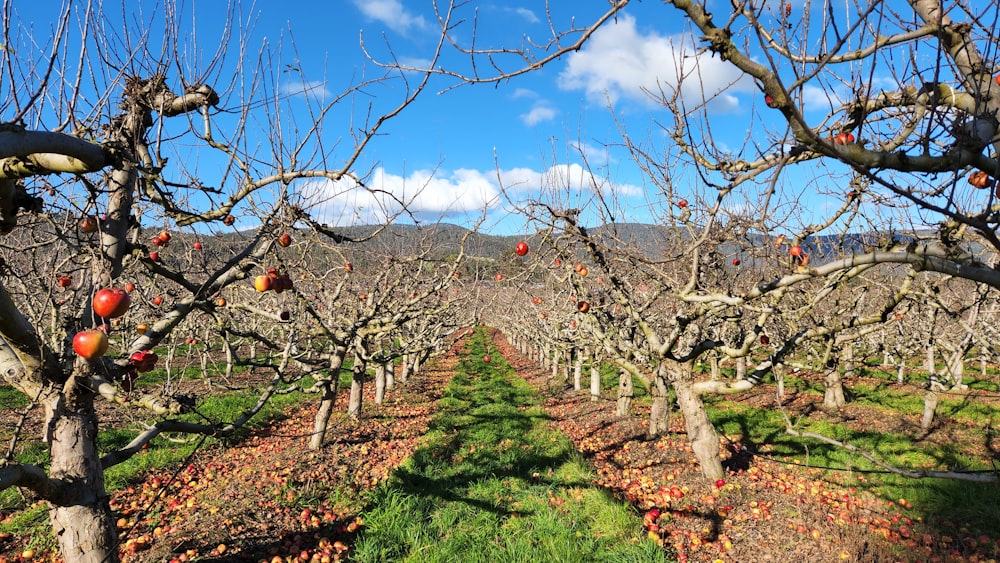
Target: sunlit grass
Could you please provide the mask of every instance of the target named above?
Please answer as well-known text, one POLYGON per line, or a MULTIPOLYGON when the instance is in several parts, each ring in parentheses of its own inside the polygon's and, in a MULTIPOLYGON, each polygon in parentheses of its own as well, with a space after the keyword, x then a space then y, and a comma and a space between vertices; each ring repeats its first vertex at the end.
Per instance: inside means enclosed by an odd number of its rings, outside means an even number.
POLYGON ((592 472, 566 437, 549 429, 535 392, 494 352, 490 365, 481 361, 488 344, 481 330, 469 345, 468 358, 461 363, 423 445, 393 476, 373 493, 369 507, 364 514, 365 530, 356 543, 353 558, 359 561, 665 561, 666 553, 646 537, 640 519, 631 508, 592 483, 592 472))

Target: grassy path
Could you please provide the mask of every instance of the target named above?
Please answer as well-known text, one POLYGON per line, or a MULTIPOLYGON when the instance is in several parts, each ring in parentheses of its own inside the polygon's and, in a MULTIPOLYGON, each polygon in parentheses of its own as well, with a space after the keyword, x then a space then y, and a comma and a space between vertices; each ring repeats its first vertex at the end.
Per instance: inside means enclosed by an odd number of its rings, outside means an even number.
POLYGON ((667 561, 665 552, 647 537, 639 517, 632 509, 593 484, 593 474, 566 437, 547 428, 546 417, 534 390, 514 373, 508 362, 490 349, 485 330, 476 333, 441 400, 424 445, 384 483, 377 488, 363 516, 365 525, 353 548, 353 561, 461 561, 465 562, 566 561, 667 561), (486 353, 492 356, 490 364, 482 361, 486 353))

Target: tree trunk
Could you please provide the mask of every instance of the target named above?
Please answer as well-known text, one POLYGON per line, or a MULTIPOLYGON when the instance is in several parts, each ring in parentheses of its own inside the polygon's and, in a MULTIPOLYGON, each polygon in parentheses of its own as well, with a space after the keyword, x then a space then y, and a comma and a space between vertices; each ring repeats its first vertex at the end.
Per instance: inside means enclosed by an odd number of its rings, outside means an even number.
POLYGON ((403 354, 401 362, 401 366, 400 381, 404 383, 408 380, 411 373, 412 366, 409 354, 403 354))
POLYGON ((693 450, 701 466, 703 475, 710 480, 722 479, 724 475, 720 456, 719 437, 707 415, 704 404, 698 394, 693 391, 691 382, 685 374, 674 379, 673 384, 677 396, 679 408, 684 418, 687 434, 693 450))
POLYGON ((964 356, 961 351, 956 351, 952 356, 949 369, 952 385, 952 390, 964 391, 968 389, 967 385, 963 383, 964 375, 964 356))
POLYGON ((843 380, 853 376, 855 371, 854 350, 854 345, 850 342, 846 342, 841 350, 841 363, 844 368, 843 380))
POLYGON ((51 430, 50 453, 50 477, 62 481, 66 488, 57 503, 53 503, 49 511, 51 525, 62 555, 67 563, 92 563, 117 562, 117 530, 105 489, 104 476, 96 443, 98 425, 93 406, 93 396, 88 393, 66 400, 73 404, 51 405, 50 410, 54 415, 48 425, 51 430))
POLYGON ((340 371, 347 351, 341 347, 334 351, 329 360, 329 365, 327 377, 319 382, 322 390, 320 404, 315 417, 313 430, 308 446, 310 450, 317 450, 321 448, 328 430, 329 422, 335 407, 335 400, 339 385, 339 379, 340 371))
POLYGON ((721 372, 720 361, 718 356, 713 354, 709 359, 711 372, 710 379, 714 381, 721 379, 721 372))
POLYGON ((395 368, 394 364, 392 360, 386 360, 384 363, 384 368, 386 380, 386 390, 389 391, 393 390, 395 386, 395 368))
POLYGON ((742 356, 736 359, 736 379, 741 381, 746 379, 747 363, 747 358, 742 356))
POLYGON ((616 416, 620 417, 624 417, 628 415, 634 394, 634 385, 631 373, 626 370, 622 369, 620 373, 616 411, 616 416))
POLYGON ((824 380, 825 391, 822 408, 829 411, 837 410, 841 408, 846 404, 842 382, 842 377, 837 366, 828 367, 824 380))
POLYGON ((560 349, 557 347, 553 352, 553 358, 551 364, 551 378, 555 379, 558 375, 558 371, 561 359, 560 349))
POLYGON ((573 371, 573 383, 575 391, 580 391, 582 388, 582 373, 584 358, 584 353, 577 351, 574 362, 573 371))
POLYGON ((590 388, 591 400, 596 402, 600 399, 601 389, 601 376, 599 363, 596 358, 592 357, 590 367, 590 388))
POLYGON ((926 432, 929 431, 933 423, 935 413, 939 400, 938 394, 932 389, 926 392, 924 396, 924 405, 923 414, 921 422, 921 429, 926 432))
POLYGON ((386 379, 386 370, 383 362, 377 362, 375 369, 375 379, 376 389, 374 401, 376 405, 381 405, 384 401, 385 393, 387 384, 386 379))
POLYGON ((652 439, 667 434, 669 427, 669 403, 668 388, 665 376, 665 367, 661 365, 654 379, 654 383, 651 387, 652 397, 652 401, 647 438, 652 439))
POLYGON ((776 383, 776 400, 779 405, 783 404, 784 398, 785 396, 783 370, 779 369, 778 370, 776 365, 772 370, 772 372, 774 375, 776 383))
POLYGON ((363 387, 366 373, 366 361, 359 357, 356 357, 352 370, 352 382, 348 410, 348 416, 353 419, 360 419, 361 415, 363 387))

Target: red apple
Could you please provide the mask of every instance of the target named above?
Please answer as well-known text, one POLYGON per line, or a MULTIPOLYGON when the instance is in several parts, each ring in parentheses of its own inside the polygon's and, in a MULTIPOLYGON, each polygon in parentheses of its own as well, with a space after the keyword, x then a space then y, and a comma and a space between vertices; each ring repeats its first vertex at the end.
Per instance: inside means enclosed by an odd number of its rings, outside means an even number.
POLYGON ((503 280, 503 276, 501 273, 497 273, 495 276, 496 281, 498 281, 498 282, 503 280))
POLYGON ((793 245, 789 250, 790 255, 794 257, 798 257, 802 255, 802 248, 798 245, 793 245))
POLYGON ((226 306, 227 302, 225 298, 220 297, 216 299, 214 303, 216 307, 224 307, 226 306))
POLYGON ((682 208, 686 208, 688 204, 687 200, 686 199, 682 199, 677 202, 678 207, 682 208))
POLYGON ((763 345, 768 345, 770 341, 769 342, 769 337, 766 335, 761 335, 760 338, 760 343, 763 345))
POLYGON ((277 242, 279 246, 284 247, 288 247, 292 243, 292 239, 291 235, 287 233, 283 233, 278 237, 277 242))
POLYGON ((127 282, 124 286, 125 290, 130 293, 134 291, 135 287, 134 283, 130 282, 127 282))
POLYGON ((149 259, 154 262, 158 262, 159 258, 158 252, 154 251, 149 253, 149 259))
POLYGON ((271 289, 273 285, 272 278, 267 275, 259 275, 254 279, 254 284, 256 291, 261 292, 265 292, 271 289))
POLYGON ((519 256, 525 256, 529 252, 529 248, 526 242, 521 241, 516 244, 515 252, 519 256))
POLYGON ((582 277, 586 277, 587 276, 589 272, 587 268, 586 267, 582 267, 579 271, 579 275, 582 277))
POLYGON ((196 250, 202 250, 203 248, 203 244, 199 241, 197 241, 193 243, 193 248, 196 250))
POLYGON ((854 143, 855 139, 854 135, 849 132, 841 132, 834 137, 834 143, 838 145, 844 145, 854 143))
POLYGON ((223 220, 223 223, 227 226, 231 226, 235 223, 235 219, 236 218, 231 215, 226 215, 223 220))
POLYGON ((741 264, 741 260, 738 258, 733 258, 732 262, 733 266, 738 266, 741 264))
POLYGON ((155 306, 160 306, 163 302, 163 297, 158 295, 154 297, 152 301, 155 306))
POLYGON ((80 224, 80 228, 82 232, 87 233, 92 233, 98 231, 98 221, 96 217, 92 215, 87 215, 82 218, 80 224))
POLYGON ((557 266, 557 267, 562 265, 562 260, 558 258, 554 260, 554 265, 557 266))
POLYGON ((72 278, 67 275, 60 275, 57 281, 60 288, 69 288, 72 284, 72 278))
MULTIPOLYGON (((344 271, 348 273, 352 272, 353 268, 353 266, 351 262, 347 262, 344 266, 344 271)), ((456 276, 457 278, 457 274, 456 272, 456 276)))
POLYGON ((766 105, 770 108, 774 108, 778 107, 778 103, 775 101, 773 97, 769 95, 765 95, 764 100, 766 105))
POLYGON ((364 301, 367 299, 367 294, 365 293, 360 293, 358 296, 359 300, 364 301))
POLYGON ((491 361, 491 357, 488 355, 484 355, 482 360, 484 364, 485 363, 490 363, 491 361))
POLYGON ((80 356, 89 360, 102 356, 108 350, 108 341, 107 334, 101 330, 93 329, 89 329, 80 332, 75 335, 73 341, 73 350, 80 356))
POLYGON ((104 318, 116 318, 125 314, 129 308, 131 299, 127 291, 121 288, 116 287, 100 289, 95 295, 93 299, 92 306, 95 313, 104 318))
POLYGON ((130 357, 130 364, 139 372, 148 372, 155 368, 158 357, 153 351, 146 350, 133 353, 130 357))

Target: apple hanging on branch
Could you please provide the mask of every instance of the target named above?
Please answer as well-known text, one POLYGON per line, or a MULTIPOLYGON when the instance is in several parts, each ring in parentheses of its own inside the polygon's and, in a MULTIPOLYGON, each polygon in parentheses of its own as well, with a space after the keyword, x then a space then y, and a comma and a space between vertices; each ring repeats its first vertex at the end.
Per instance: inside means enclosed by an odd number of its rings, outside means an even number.
POLYGON ((129 308, 131 303, 131 299, 128 292, 121 288, 116 287, 100 289, 95 295, 92 303, 93 311, 99 316, 105 318, 115 318, 120 317, 126 313, 129 308))
POLYGON ((100 357, 107 351, 109 344, 107 335, 103 330, 95 329, 89 329, 76 333, 73 340, 73 348, 74 352, 85 359, 90 360, 100 357))
POLYGON ((158 360, 158 355, 148 349, 133 353, 130 357, 130 364, 139 372, 148 372, 155 368, 156 363, 158 360))
POLYGON ((515 251, 518 256, 524 256, 528 254, 529 250, 528 243, 521 241, 516 244, 515 251))

